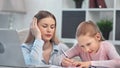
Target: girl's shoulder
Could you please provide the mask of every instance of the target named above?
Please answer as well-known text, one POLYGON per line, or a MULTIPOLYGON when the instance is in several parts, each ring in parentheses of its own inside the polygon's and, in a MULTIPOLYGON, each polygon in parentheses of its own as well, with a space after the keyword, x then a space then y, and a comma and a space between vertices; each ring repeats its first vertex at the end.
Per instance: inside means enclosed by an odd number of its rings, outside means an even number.
POLYGON ((107 41, 102 41, 101 43, 102 47, 108 48, 109 47, 113 47, 113 44, 111 42, 107 41))
POLYGON ((107 45, 113 44, 111 42, 107 41, 101 41, 102 44, 109 44, 107 45))

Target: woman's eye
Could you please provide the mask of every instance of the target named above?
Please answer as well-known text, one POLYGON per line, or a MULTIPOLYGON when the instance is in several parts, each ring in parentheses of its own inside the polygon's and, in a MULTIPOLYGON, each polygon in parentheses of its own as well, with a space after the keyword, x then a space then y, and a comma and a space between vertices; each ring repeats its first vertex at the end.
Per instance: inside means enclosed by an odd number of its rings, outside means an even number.
POLYGON ((51 26, 51 29, 54 29, 55 27, 56 26, 51 26))
POLYGON ((46 26, 48 25, 43 25, 44 28, 48 27, 46 26))

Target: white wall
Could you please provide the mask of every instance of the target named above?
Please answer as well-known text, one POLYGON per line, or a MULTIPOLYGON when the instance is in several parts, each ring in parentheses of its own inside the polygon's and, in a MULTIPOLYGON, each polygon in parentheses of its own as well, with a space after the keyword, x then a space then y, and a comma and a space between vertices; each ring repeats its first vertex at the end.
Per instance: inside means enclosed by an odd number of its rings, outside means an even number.
POLYGON ((23 30, 27 28, 29 28, 29 26, 31 22, 34 15, 40 10, 47 10, 54 14, 57 20, 57 34, 60 39, 60 34, 61 20, 61 0, 55 1, 57 0, 23 0, 25 1, 26 11, 27 11, 26 14, 14 14, 13 18, 14 16, 13 29, 22 30, 23 28, 23 30))
POLYGON ((62 0, 62 7, 65 8, 74 8, 75 6, 75 4, 73 0, 62 0))
MULTIPOLYGON (((29 25, 32 20, 33 16, 40 10, 47 10, 53 13, 55 16, 57 20, 57 34, 60 39, 61 39, 60 35, 61 37, 61 28, 62 18, 61 14, 62 16, 61 11, 63 8, 74 8, 75 6, 75 4, 73 0, 56 0, 58 1, 54 0, 24 0, 24 1, 26 8, 26 14, 17 14, 9 15, 8 13, 8 15, 12 20, 13 18, 12 23, 12 28, 15 29, 20 30, 24 29, 29 28, 29 25)), ((83 4, 86 5, 87 4, 86 1, 88 0, 84 0, 83 4)), ((7 24, 10 24, 9 21, 5 21, 9 23, 7 24)), ((1 24, 1 19, 0 21, 0 26, 1 24)), ((7 25, 5 24, 4 24, 5 26, 7 25)), ((6 26, 9 27, 9 25, 6 26)), ((107 1, 109 0, 105 0, 107 1)))

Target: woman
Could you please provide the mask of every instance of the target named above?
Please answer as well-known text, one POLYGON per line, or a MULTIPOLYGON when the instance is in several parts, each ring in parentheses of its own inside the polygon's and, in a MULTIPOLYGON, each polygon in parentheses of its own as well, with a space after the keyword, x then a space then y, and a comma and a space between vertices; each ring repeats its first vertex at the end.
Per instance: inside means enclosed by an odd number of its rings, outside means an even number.
POLYGON ((34 17, 32 22, 30 26, 29 34, 25 42, 22 46, 22 49, 26 65, 37 65, 50 64, 54 64, 58 65, 59 63, 54 62, 58 60, 54 59, 59 55, 62 54, 61 49, 66 50, 68 49, 68 47, 58 41, 58 39, 57 39, 55 34, 56 30, 56 19, 54 15, 47 11, 39 11, 34 17))

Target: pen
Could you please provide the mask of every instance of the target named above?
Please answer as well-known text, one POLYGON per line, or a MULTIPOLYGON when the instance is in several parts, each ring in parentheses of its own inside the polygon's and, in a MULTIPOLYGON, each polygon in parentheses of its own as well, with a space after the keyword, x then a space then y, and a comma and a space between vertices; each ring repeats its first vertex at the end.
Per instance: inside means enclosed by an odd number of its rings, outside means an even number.
MULTIPOLYGON (((65 53, 63 49, 62 50, 62 51, 66 58, 68 58, 67 54, 65 53)), ((76 67, 79 67, 81 65, 76 65, 76 67)), ((72 61, 71 63, 73 63, 72 61)))
POLYGON ((66 58, 68 58, 67 54, 65 53, 63 49, 62 50, 62 51, 66 58))

